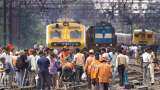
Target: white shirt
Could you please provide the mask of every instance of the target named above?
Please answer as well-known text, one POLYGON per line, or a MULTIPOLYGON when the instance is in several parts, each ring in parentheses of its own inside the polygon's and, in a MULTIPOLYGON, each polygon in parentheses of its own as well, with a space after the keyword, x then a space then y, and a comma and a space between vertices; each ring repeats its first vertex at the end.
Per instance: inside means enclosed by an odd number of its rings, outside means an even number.
POLYGON ((144 62, 149 62, 150 60, 150 54, 146 52, 142 54, 143 63, 144 62))
POLYGON ((0 58, 4 57, 5 59, 6 53, 4 51, 2 54, 1 52, 0 58))
POLYGON ((41 56, 37 55, 35 56, 36 64, 36 70, 37 72, 39 68, 38 67, 37 62, 40 57, 41 56))
POLYGON ((116 68, 118 68, 118 62, 119 64, 118 58, 121 57, 125 57, 126 58, 126 62, 128 65, 129 59, 127 56, 128 55, 124 55, 120 53, 120 54, 117 55, 116 62, 116 68))
POLYGON ((128 65, 129 62, 129 56, 125 55, 126 57, 126 61, 128 65))
POLYGON ((51 60, 50 55, 49 55, 45 58, 49 59, 50 62, 51 60))
POLYGON ((111 61, 114 67, 116 64, 117 53, 114 53, 112 56, 112 61, 111 61))
POLYGON ((110 59, 109 56, 109 54, 108 53, 104 53, 103 52, 102 57, 107 57, 105 58, 110 59))
POLYGON ((29 57, 31 64, 31 70, 35 70, 33 71, 37 70, 37 66, 36 68, 37 64, 35 56, 31 55, 29 57))
POLYGON ((5 58, 6 62, 10 63, 13 68, 12 59, 12 55, 10 55, 4 52, 5 53, 2 53, 0 57, 2 58, 3 56, 5 58))

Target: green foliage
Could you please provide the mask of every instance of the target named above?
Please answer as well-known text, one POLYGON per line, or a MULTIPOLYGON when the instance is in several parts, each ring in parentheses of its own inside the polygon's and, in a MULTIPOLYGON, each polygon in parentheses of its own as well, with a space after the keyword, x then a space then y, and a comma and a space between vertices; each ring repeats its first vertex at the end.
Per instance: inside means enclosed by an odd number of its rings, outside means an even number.
POLYGON ((0 45, 4 44, 3 43, 3 28, 1 24, 0 26, 0 45))
POLYGON ((3 43, 3 10, 0 9, 0 45, 4 44, 3 43))
POLYGON ((31 47, 36 43, 45 44, 45 25, 41 24, 43 23, 41 22, 39 17, 30 13, 29 13, 26 11, 21 14, 22 15, 20 19, 20 38, 19 42, 20 40, 19 44, 17 41, 15 44, 18 44, 16 45, 22 48, 26 48, 31 47))

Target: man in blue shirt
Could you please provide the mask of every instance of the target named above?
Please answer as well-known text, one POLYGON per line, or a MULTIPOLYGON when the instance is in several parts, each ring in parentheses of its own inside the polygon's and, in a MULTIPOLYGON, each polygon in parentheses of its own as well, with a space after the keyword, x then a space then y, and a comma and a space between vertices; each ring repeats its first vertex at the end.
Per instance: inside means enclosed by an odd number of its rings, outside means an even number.
POLYGON ((38 85, 38 90, 45 90, 45 86, 46 84, 48 89, 46 90, 50 90, 50 86, 49 73, 49 69, 48 68, 50 64, 48 57, 47 59, 43 51, 41 51, 39 52, 40 56, 40 57, 37 62, 38 68, 39 68, 38 73, 39 79, 40 81, 38 85))

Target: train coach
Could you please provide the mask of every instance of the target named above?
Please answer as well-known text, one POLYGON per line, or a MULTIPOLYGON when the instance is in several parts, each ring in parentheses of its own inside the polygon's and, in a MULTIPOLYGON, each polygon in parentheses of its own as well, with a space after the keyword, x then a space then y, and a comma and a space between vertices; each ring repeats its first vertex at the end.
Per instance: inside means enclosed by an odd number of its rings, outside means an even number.
POLYGON ((156 43, 156 39, 155 35, 156 37, 156 33, 150 30, 137 29, 133 31, 132 39, 132 43, 134 44, 141 45, 153 45, 156 43))
POLYGON ((115 46, 116 42, 115 30, 110 23, 100 22, 102 23, 98 23, 94 26, 89 27, 87 31, 86 32, 86 44, 88 48, 102 47, 111 46, 115 46))
POLYGON ((132 34, 120 33, 115 33, 117 38, 116 42, 117 40, 116 44, 119 45, 123 44, 127 45, 131 45, 132 43, 132 34))

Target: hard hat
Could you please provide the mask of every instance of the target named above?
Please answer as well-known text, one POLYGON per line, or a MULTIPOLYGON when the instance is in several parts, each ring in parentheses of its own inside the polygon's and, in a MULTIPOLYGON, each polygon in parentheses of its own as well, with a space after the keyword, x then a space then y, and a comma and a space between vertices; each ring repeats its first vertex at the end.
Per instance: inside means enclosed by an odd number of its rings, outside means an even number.
POLYGON ((54 54, 58 55, 58 51, 59 50, 55 49, 53 51, 54 54))
POLYGON ((89 53, 94 53, 94 51, 95 50, 91 49, 90 48, 89 53))
POLYGON ((101 55, 103 56, 102 57, 100 61, 105 61, 109 60, 109 58, 107 54, 105 53, 101 55), (103 59, 104 58, 106 59, 103 59))

